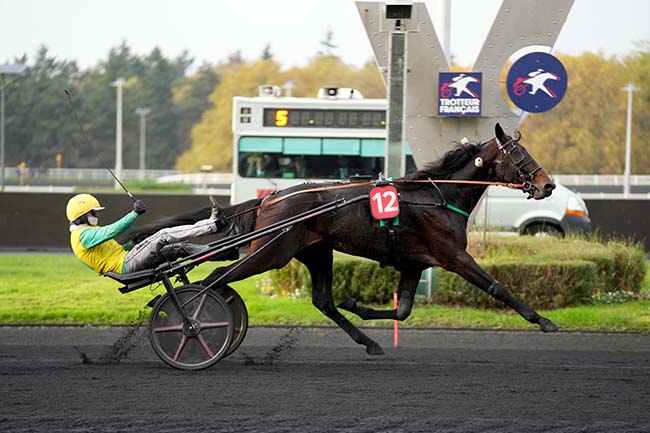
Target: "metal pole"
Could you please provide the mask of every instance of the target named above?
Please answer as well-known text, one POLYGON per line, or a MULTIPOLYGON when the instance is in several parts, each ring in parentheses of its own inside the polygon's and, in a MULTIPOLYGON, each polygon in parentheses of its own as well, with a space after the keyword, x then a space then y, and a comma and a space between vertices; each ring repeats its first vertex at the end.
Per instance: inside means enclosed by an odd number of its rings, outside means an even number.
MULTIPOLYGON (((123 166, 122 159, 122 133, 123 127, 122 123, 123 117, 123 88, 125 83, 125 79, 119 78, 111 84, 116 87, 117 91, 116 108, 116 146, 115 169, 115 174, 118 179, 121 179, 123 166)), ((116 179, 114 183, 114 188, 118 189, 120 186, 116 179)))
POLYGON ((145 160, 146 138, 146 117, 150 112, 151 110, 147 108, 136 108, 136 114, 140 116, 140 137, 139 160, 139 179, 143 181, 145 177, 145 160))
POLYGON ((633 93, 636 89, 633 83, 629 83, 622 89, 628 92, 627 114, 626 135, 625 165, 624 172, 624 197, 628 198, 630 193, 631 151, 631 138, 632 116, 632 97, 633 93))
POLYGON ((19 76, 26 68, 26 64, 13 64, 11 65, 0 65, 0 192, 3 192, 5 187, 5 96, 4 89, 15 81, 15 79, 5 83, 5 74, 19 76))
POLYGON ((284 85, 285 92, 285 96, 288 97, 292 97, 292 91, 295 86, 294 82, 289 80, 290 81, 286 81, 284 85))
POLYGON ((441 44, 448 64, 451 66, 451 57, 450 40, 451 36, 450 31, 451 5, 451 0, 442 0, 440 7, 442 18, 442 28, 441 32, 442 38, 441 44))
POLYGON ((5 184, 5 113, 4 108, 5 102, 4 85, 4 76, 0 75, 1 79, 0 84, 0 168, 1 172, 0 177, 0 192, 4 192, 5 184))
POLYGON ((385 170, 386 176, 395 179, 403 176, 405 170, 403 158, 404 151, 403 128, 404 97, 405 91, 406 53, 406 32, 399 30, 400 20, 396 20, 396 29, 390 33, 390 53, 388 77, 388 99, 389 103, 388 114, 387 133, 385 163, 385 170))

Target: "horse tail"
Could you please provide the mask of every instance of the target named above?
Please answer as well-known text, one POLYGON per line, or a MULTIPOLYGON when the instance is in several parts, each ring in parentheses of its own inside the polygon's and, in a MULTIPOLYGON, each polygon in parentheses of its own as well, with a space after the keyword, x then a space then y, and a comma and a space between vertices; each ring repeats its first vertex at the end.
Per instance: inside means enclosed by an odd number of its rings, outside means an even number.
POLYGON ((262 199, 256 198, 257 199, 252 199, 239 204, 223 208, 224 216, 234 225, 236 234, 248 233, 254 230, 256 222, 257 212, 251 210, 261 204, 262 199))
MULTIPOLYGON (((161 229, 171 227, 183 225, 190 225, 207 218, 211 217, 212 207, 203 207, 160 219, 151 223, 129 229, 123 236, 128 241, 132 241, 137 243, 152 235, 161 229)), ((254 229, 256 218, 256 212, 248 212, 241 215, 230 218, 231 216, 236 215, 245 210, 253 208, 261 203, 261 199, 253 199, 237 205, 221 208, 225 216, 232 221, 235 227, 235 233, 248 233, 254 229)))

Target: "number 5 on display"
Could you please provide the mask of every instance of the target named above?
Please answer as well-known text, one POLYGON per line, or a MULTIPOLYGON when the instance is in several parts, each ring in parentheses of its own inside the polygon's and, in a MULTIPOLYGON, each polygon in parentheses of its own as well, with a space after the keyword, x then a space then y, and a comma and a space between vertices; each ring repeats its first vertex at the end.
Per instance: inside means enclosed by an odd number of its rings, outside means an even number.
POLYGON ((286 126, 288 122, 288 110, 278 110, 276 111, 275 120, 275 125, 281 127, 286 126))

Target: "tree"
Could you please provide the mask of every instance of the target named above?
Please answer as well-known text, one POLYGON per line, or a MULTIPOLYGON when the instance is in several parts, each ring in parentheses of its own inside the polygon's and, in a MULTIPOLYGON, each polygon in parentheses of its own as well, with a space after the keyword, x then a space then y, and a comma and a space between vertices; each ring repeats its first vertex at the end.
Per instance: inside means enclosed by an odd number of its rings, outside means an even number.
POLYGON ((275 82, 284 82, 279 65, 271 60, 262 60, 252 64, 243 64, 237 69, 224 70, 221 82, 210 96, 211 108, 205 112, 200 122, 192 130, 192 147, 178 159, 177 166, 180 170, 197 171, 201 165, 213 165, 217 171, 223 171, 228 172, 232 170, 232 162, 233 148, 231 128, 232 116, 232 100, 234 96, 256 96, 258 85, 275 82))
MULTIPOLYGON (((634 92, 633 99, 632 145, 631 174, 650 174, 650 40, 640 42, 638 51, 625 60, 626 76, 627 81, 635 84, 637 90, 634 92)), ((622 97, 627 95, 624 91, 622 97)))
POLYGON ((185 52, 175 59, 166 59, 158 48, 154 48, 149 55, 142 59, 143 68, 141 74, 125 97, 125 113, 128 113, 128 124, 125 120, 125 130, 129 130, 129 158, 125 158, 133 168, 137 167, 139 119, 135 114, 136 107, 150 107, 152 111, 147 121, 147 168, 168 168, 173 166, 177 157, 181 154, 181 144, 182 140, 179 135, 177 114, 174 108, 172 92, 174 85, 184 78, 185 71, 193 62, 185 52))
MULTIPOLYGON (((111 83, 120 78, 127 79, 124 91, 124 104, 123 108, 124 118, 124 152, 128 154, 137 134, 133 129, 131 114, 136 107, 132 107, 130 102, 131 98, 130 94, 144 72, 144 66, 140 58, 133 54, 126 43, 122 42, 120 46, 110 50, 107 59, 82 74, 77 87, 78 98, 82 101, 78 110, 85 129, 102 157, 110 167, 115 165, 115 154, 116 90, 111 83)), ((83 167, 94 167, 99 166, 94 152, 90 149, 89 153, 80 152, 77 156, 74 166, 83 167)), ((123 159, 125 167, 137 167, 137 160, 135 163, 132 157, 128 156, 123 159)))
POLYGON ((181 154, 189 150, 191 146, 191 129, 200 122, 202 114, 209 109, 210 105, 209 97, 219 83, 221 78, 215 67, 208 64, 203 64, 196 73, 189 77, 185 77, 177 84, 173 87, 173 98, 174 110, 178 119, 177 121, 178 135, 180 141, 180 145, 179 149, 181 154))
MULTIPOLYGON (((217 72, 207 64, 193 78, 184 76, 193 61, 186 52, 174 59, 166 58, 159 48, 155 48, 146 56, 136 56, 124 41, 120 46, 111 49, 106 60, 81 73, 74 62, 61 61, 50 56, 46 47, 40 49, 32 65, 7 90, 7 165, 15 165, 22 161, 31 167, 54 167, 56 154, 62 153, 64 167, 101 167, 93 148, 86 143, 72 115, 64 90, 69 89, 84 129, 104 161, 110 166, 115 165, 115 140, 116 90, 110 85, 118 78, 125 78, 123 109, 123 163, 125 168, 138 168, 139 117, 134 113, 137 107, 147 107, 153 109, 147 124, 147 168, 171 168, 178 156, 189 147, 189 130, 197 123, 208 105, 208 96, 219 81, 217 72)), ((26 64, 29 58, 25 57, 19 60, 26 64)))
POLYGON ((336 57, 318 56, 312 59, 305 68, 295 67, 286 72, 286 78, 293 81, 295 85, 293 96, 314 97, 319 88, 326 87, 348 87, 357 89, 367 98, 386 98, 386 90, 377 67, 373 64, 367 64, 361 68, 357 68, 347 65, 336 57))
POLYGON ((236 50, 228 56, 227 63, 228 65, 237 66, 243 65, 245 62, 242 55, 241 50, 236 50))
MULTIPOLYGON (((16 165, 23 161, 30 167, 34 168, 55 166, 55 156, 59 153, 63 154, 63 162, 69 159, 80 150, 76 142, 80 137, 63 90, 72 88, 78 77, 78 68, 75 62, 63 60, 59 61, 49 55, 48 50, 45 46, 40 46, 33 65, 27 67, 20 77, 6 89, 6 162, 8 166, 16 165)), ((27 63, 29 59, 25 56, 17 61, 27 63)))
POLYGON ((273 54, 271 51, 271 47, 270 43, 267 43, 264 48, 264 49, 260 58, 262 60, 272 60, 273 58, 273 54))
POLYGON ((565 96, 561 103, 551 111, 541 114, 531 114, 521 128, 524 139, 523 143, 547 171, 559 174, 567 173, 576 174, 619 174, 623 172, 625 136, 625 102, 621 89, 625 82, 625 70, 622 64, 614 58, 607 59, 593 53, 586 53, 579 56, 559 56, 568 73, 568 88, 565 96))
MULTIPOLYGON (((126 78, 123 103, 123 163, 125 168, 137 168, 139 164, 139 118, 135 113, 136 108, 146 107, 152 110, 147 119, 147 168, 171 168, 187 142, 182 133, 186 133, 188 126, 183 132, 179 126, 178 113, 174 104, 173 90, 175 85, 182 85, 186 71, 193 62, 186 52, 174 59, 167 59, 159 48, 154 48, 148 55, 141 57, 133 54, 125 42, 118 47, 110 50, 108 59, 82 76, 80 90, 84 100, 83 118, 89 133, 93 138, 102 156, 109 165, 114 165, 115 143, 116 92, 111 83, 118 78, 126 78)), ((197 121, 200 114, 195 115, 193 122, 197 121)))
POLYGON ((317 56, 330 57, 334 57, 331 50, 338 48, 338 46, 334 44, 333 39, 334 41, 333 31, 329 27, 323 40, 319 43, 324 47, 324 51, 319 51, 317 56))

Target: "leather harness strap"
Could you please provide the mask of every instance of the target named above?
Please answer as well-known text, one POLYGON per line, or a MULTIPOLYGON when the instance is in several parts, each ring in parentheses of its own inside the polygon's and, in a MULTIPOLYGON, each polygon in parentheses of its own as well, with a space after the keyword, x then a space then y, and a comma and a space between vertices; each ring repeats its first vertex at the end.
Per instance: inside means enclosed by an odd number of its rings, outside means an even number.
MULTIPOLYGON (((271 205, 296 195, 307 193, 326 191, 337 189, 342 189, 363 186, 371 186, 375 181, 366 181, 368 182, 340 184, 307 189, 296 191, 274 199, 264 201, 259 205, 253 207, 232 215, 225 218, 231 219, 242 215, 271 205)), ((525 184, 516 183, 498 182, 480 181, 462 180, 436 179, 435 183, 463 184, 484 185, 489 185, 502 186, 517 189, 522 189, 525 184)), ((422 180, 394 180, 393 183, 431 183, 431 179, 424 179, 422 180)))

